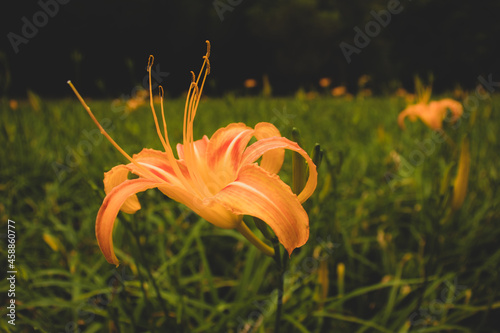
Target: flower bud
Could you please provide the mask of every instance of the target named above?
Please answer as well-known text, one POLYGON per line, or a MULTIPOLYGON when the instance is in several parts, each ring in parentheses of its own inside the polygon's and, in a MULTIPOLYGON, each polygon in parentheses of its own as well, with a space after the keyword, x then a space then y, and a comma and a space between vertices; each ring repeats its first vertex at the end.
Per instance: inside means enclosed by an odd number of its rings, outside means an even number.
POLYGON ((465 199, 467 191, 468 180, 470 167, 470 160, 469 141, 466 139, 464 139, 461 146, 461 150, 459 162, 457 175, 454 182, 453 194, 452 203, 452 209, 457 210, 461 207, 465 199))

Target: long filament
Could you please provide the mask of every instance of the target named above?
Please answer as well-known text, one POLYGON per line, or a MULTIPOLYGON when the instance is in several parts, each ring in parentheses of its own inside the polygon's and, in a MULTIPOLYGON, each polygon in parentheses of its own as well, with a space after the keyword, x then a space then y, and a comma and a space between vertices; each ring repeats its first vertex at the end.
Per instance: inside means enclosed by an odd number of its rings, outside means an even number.
MULTIPOLYGON (((166 141, 161 132, 156 114, 154 107, 152 91, 151 69, 154 61, 154 56, 150 55, 148 60, 148 64, 147 69, 149 77, 149 89, 150 101, 150 105, 152 112, 156 129, 158 135, 163 146, 166 152, 170 147, 166 144, 166 141)), ((167 134, 168 133, 165 133, 165 138, 167 134)))
POLYGON ((149 76, 150 107, 151 107, 157 133, 164 148, 170 165, 171 165, 175 174, 187 190, 195 191, 193 187, 187 180, 182 173, 173 154, 168 137, 168 135, 164 113, 163 104, 163 88, 160 89, 161 99, 161 106, 163 123, 165 132, 163 137, 161 132, 155 110, 153 101, 152 88, 151 70, 154 60, 154 56, 150 55, 147 69, 149 76))
POLYGON ((204 61, 197 78, 195 81, 195 76, 193 72, 191 72, 192 76, 192 81, 187 94, 184 115, 183 136, 186 165, 190 166, 191 165, 195 166, 194 168, 188 168, 190 175, 197 184, 199 189, 203 192, 205 196, 212 196, 205 182, 196 167, 196 160, 194 152, 193 124, 205 80, 209 72, 210 67, 209 65, 210 45, 209 41, 206 41, 207 45, 207 54, 203 57, 204 61), (204 77, 201 89, 198 84, 203 73, 204 73, 204 77), (206 64, 207 66, 206 70, 204 71, 206 64))
POLYGON ((103 134, 106 138, 120 153, 132 163, 137 166, 140 170, 149 175, 150 177, 155 178, 160 182, 164 182, 164 180, 154 174, 136 161, 121 148, 110 136, 104 129, 98 121, 92 112, 89 106, 88 106, 71 81, 66 81, 70 86, 81 103, 93 121, 97 126, 100 130, 101 134, 103 134))
POLYGON ((167 145, 170 146, 169 140, 168 137, 167 126, 164 111, 164 101, 163 103, 164 92, 163 88, 160 84, 159 89, 160 105, 162 117, 162 119, 164 130, 164 137, 167 145))

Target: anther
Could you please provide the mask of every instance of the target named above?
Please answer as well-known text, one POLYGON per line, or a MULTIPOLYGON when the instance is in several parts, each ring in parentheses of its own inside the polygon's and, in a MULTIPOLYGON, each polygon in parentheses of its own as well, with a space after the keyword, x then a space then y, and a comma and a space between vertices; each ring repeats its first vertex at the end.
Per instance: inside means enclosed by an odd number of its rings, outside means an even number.
POLYGON ((152 55, 150 55, 148 61, 148 63, 147 70, 150 71, 154 61, 154 56, 152 55))
POLYGON ((207 51, 206 55, 207 61, 210 55, 210 44, 209 40, 206 40, 207 46, 207 51))

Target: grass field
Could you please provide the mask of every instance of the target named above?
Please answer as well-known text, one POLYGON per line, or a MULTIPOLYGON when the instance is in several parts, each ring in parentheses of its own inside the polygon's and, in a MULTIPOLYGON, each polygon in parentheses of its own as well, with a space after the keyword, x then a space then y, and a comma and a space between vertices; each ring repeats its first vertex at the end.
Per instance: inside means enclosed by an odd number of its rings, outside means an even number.
MULTIPOLYGON (((407 104, 398 97, 375 97, 347 99, 321 96, 314 99, 290 98, 228 97, 202 100, 195 122, 195 139, 235 121, 252 126, 261 121, 273 122, 289 139, 292 127, 300 129, 304 149, 309 152, 318 141, 326 154, 319 168, 318 189, 306 205, 310 219, 310 238, 307 244, 293 253, 285 277, 285 288, 281 332, 500 332, 496 319, 500 314, 499 268, 500 264, 500 171, 500 97, 491 95, 466 105, 464 117, 456 124, 444 123, 444 132, 437 134, 420 122, 407 122, 405 132, 397 126, 397 115, 407 104), (470 172, 465 202, 456 210, 450 208, 462 141, 470 141, 470 172)), ((155 189, 139 194, 142 209, 132 216, 120 212, 114 238, 120 267, 107 264, 97 245, 94 230, 96 215, 104 197, 103 172, 126 161, 101 135, 76 99, 45 100, 33 95, 13 110, 6 99, 1 99, 0 206, 2 267, 0 332, 274 332, 277 276, 274 260, 263 255, 236 231, 218 229, 155 189), (15 297, 8 296, 11 285, 8 278, 7 243, 8 219, 15 221, 15 297), (7 304, 15 298, 15 327, 9 323, 7 304)), ((131 155, 144 147, 161 149, 148 105, 127 114, 109 100, 86 100, 111 136, 131 155)), ((183 98, 165 101, 170 141, 174 144, 182 139, 183 98)), ((288 156, 280 176, 289 183, 292 157, 288 156)))

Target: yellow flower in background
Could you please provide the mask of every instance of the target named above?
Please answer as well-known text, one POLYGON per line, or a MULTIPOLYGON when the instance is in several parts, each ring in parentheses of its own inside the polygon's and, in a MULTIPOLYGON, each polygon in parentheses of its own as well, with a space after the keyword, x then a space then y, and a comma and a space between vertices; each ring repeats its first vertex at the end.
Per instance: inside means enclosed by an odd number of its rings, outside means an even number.
POLYGON ((151 67, 154 61, 151 55, 148 67, 150 86, 150 103, 157 132, 165 152, 146 149, 131 157, 107 134, 71 83, 71 87, 93 120, 105 136, 131 163, 124 165, 118 165, 105 174, 104 181, 106 196, 98 213, 96 223, 96 236, 101 250, 108 262, 119 265, 113 247, 112 233, 115 220, 120 209, 126 213, 135 213, 140 207, 136 193, 155 187, 170 198, 187 206, 204 219, 218 227, 236 229, 267 255, 273 255, 273 249, 261 242, 242 221, 243 215, 251 215, 267 223, 290 254, 296 248, 305 244, 309 236, 309 219, 302 205, 313 193, 317 184, 316 166, 308 155, 298 144, 283 137, 274 125, 262 121, 252 128, 242 123, 233 123, 216 131, 210 139, 206 136, 198 140, 193 139, 193 124, 206 78, 210 71, 210 45, 207 40, 207 53, 204 57, 204 63, 197 78, 193 77, 187 96, 184 113, 183 143, 176 146, 178 158, 175 158, 169 142, 162 100, 161 104, 163 135, 154 109, 151 84, 151 67), (297 195, 277 175, 283 163, 285 148, 297 152, 304 157, 309 167, 309 177, 302 192, 297 195), (248 146, 253 137, 258 141, 248 146), (128 179, 130 173, 138 178, 128 179))
POLYGON ((41 109, 42 101, 39 95, 30 90, 27 91, 28 99, 30 105, 34 111, 39 112, 41 109))

